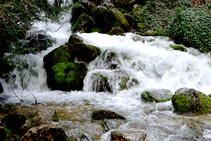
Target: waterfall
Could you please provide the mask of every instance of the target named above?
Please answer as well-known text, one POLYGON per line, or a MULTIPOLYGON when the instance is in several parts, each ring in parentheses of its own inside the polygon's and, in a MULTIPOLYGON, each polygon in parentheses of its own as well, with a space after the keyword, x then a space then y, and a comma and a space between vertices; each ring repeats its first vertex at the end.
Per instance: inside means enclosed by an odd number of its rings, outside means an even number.
MULTIPOLYGON (((192 48, 188 48, 188 52, 183 52, 171 49, 170 44, 175 44, 166 37, 157 36, 153 37, 140 36, 132 33, 127 33, 123 36, 110 35, 97 33, 77 33, 83 40, 85 44, 97 46, 101 49, 102 54, 88 64, 88 72, 84 80, 84 90, 67 92, 59 91, 52 91, 47 87, 46 80, 46 74, 43 63, 43 57, 51 51, 68 41, 69 36, 71 35, 70 14, 62 16, 60 22, 37 22, 33 25, 38 30, 43 30, 55 40, 53 46, 37 54, 29 54, 21 56, 17 56, 13 61, 21 66, 13 70, 10 74, 12 76, 9 82, 2 79, 0 81, 3 85, 4 91, 0 96, 3 100, 0 103, 17 103, 21 102, 15 96, 13 90, 20 98, 23 94, 24 103, 29 104, 34 103, 33 93, 39 103, 52 104, 79 104, 85 102, 96 107, 115 111, 124 115, 128 121, 117 129, 137 131, 141 130, 147 132, 147 138, 151 140, 196 140, 211 139, 211 125, 206 126, 203 120, 210 121, 210 115, 206 115, 192 118, 186 116, 176 115, 173 111, 173 107, 171 101, 160 103, 146 103, 141 100, 141 93, 148 89, 168 89, 173 93, 178 89, 184 87, 192 88, 203 92, 207 95, 211 93, 211 60, 209 54, 204 54, 192 48), (109 86, 112 92, 96 92, 96 79, 95 74, 99 74, 108 78, 109 86), (127 88, 121 90, 121 81, 123 78, 127 79, 127 88), (197 129, 202 127, 199 124, 200 123, 201 121, 206 128, 202 131, 199 129, 199 133, 191 128, 197 129), (112 52, 115 57, 109 60, 109 56, 112 52)), ((105 141, 109 140, 111 130, 101 136, 101 140, 105 141)))

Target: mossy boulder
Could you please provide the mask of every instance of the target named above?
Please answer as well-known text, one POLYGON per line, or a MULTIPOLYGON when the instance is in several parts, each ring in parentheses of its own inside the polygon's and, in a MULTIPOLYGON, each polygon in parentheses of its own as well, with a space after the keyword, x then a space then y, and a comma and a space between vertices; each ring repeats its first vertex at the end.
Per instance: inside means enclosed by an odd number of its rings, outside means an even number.
POLYGON ((119 90, 129 89, 130 88, 139 84, 138 80, 134 78, 131 77, 131 78, 125 74, 125 76, 121 78, 121 81, 119 83, 119 90))
POLYGON ((87 64, 85 63, 88 63, 96 58, 101 53, 100 49, 94 46, 88 45, 82 43, 83 41, 76 35, 71 35, 69 39, 68 43, 59 47, 48 54, 44 57, 44 66, 46 70, 47 74, 47 82, 48 86, 54 90, 63 90, 67 91, 72 90, 82 90, 83 86, 83 80, 88 70, 87 68, 87 64))
POLYGON ((197 114, 195 115, 204 114, 210 114, 211 112, 211 98, 203 93, 194 89, 185 88, 181 88, 177 90, 172 98, 172 103, 175 109, 174 108, 174 112, 178 113, 179 114, 197 114))
POLYGON ((124 130, 118 130, 116 131, 112 131, 111 134, 111 141, 145 141, 145 140, 147 136, 147 134, 145 132, 141 131, 124 130))
POLYGON ((149 102, 165 102, 171 100, 171 99, 173 95, 174 94, 170 91, 166 89, 150 89, 152 90, 147 90, 142 93, 141 96, 144 101, 149 102))
POLYGON ((124 31, 121 27, 113 27, 109 32, 108 34, 111 35, 123 35, 124 31))
POLYGON ((117 26, 121 27, 124 31, 128 31, 129 29, 129 25, 124 15, 116 8, 110 8, 102 6, 98 6, 92 11, 91 15, 96 23, 95 28, 101 29, 100 30, 104 33, 106 33, 110 31, 113 27, 117 27, 117 26))
POLYGON ((126 119, 124 117, 112 111, 106 110, 95 110, 93 111, 91 116, 93 120, 97 120, 112 119, 126 119))
POLYGON ((179 50, 185 52, 187 52, 187 50, 185 46, 181 44, 175 44, 177 45, 171 44, 170 43, 170 47, 174 49, 175 50, 179 50))
POLYGON ((150 30, 145 32, 141 35, 144 36, 154 36, 159 35, 159 32, 157 31, 150 30))
POLYGON ((87 33, 91 31, 91 30, 94 26, 96 24, 93 18, 85 13, 82 13, 78 18, 77 20, 72 23, 72 31, 74 32, 87 33))

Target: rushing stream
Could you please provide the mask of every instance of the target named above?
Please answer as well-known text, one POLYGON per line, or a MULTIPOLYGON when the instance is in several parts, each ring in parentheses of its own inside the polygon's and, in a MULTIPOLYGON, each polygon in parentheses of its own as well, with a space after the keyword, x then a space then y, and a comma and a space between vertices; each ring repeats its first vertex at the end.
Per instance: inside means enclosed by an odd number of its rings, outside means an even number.
MULTIPOLYGON (((14 77, 9 81, 10 85, 3 80, 0 80, 5 91, 0 96, 4 99, 1 103, 17 103, 21 102, 15 96, 11 88, 12 87, 17 95, 23 98, 25 104, 35 103, 32 94, 34 94, 39 103, 52 104, 72 104, 85 105, 85 103, 95 108, 101 108, 111 110, 121 114, 128 120, 117 129, 121 130, 143 131, 147 133, 147 140, 161 141, 198 140, 211 140, 211 119, 210 115, 194 116, 183 116, 173 113, 173 107, 171 101, 163 103, 147 103, 141 100, 141 93, 148 89, 168 89, 173 93, 178 89, 184 87, 193 88, 206 94, 210 94, 211 84, 211 60, 209 55, 203 54, 192 48, 188 48, 188 52, 176 51, 170 48, 170 44, 175 44, 166 37, 142 37, 128 32, 125 36, 112 36, 104 34, 94 33, 76 33, 83 39, 84 43, 96 46, 101 49, 102 54, 89 64, 89 70, 84 80, 84 86, 83 91, 73 91, 69 92, 57 91, 52 91, 47 87, 46 80, 46 73, 43 67, 43 57, 52 50, 68 41, 69 36, 72 34, 70 30, 71 28, 69 21, 71 15, 67 15, 58 23, 50 23, 38 22, 33 26, 40 30, 44 29, 51 37, 55 39, 53 46, 42 52, 36 55, 32 54, 17 57, 13 60, 18 64, 27 64, 23 69, 15 69, 10 75, 14 77), (106 92, 95 92, 94 79, 93 74, 97 73, 107 77, 112 87, 112 93, 106 92), (124 90, 120 90, 120 79, 126 75, 131 82, 131 87, 124 90), (107 60, 104 58, 110 53, 116 53, 115 59, 107 60), (111 64, 118 67, 115 69, 111 69, 111 64), (136 85, 132 81, 134 79, 138 82, 136 85)), ((110 132, 116 129, 112 129, 101 136, 101 140, 105 141, 110 140, 110 132)))

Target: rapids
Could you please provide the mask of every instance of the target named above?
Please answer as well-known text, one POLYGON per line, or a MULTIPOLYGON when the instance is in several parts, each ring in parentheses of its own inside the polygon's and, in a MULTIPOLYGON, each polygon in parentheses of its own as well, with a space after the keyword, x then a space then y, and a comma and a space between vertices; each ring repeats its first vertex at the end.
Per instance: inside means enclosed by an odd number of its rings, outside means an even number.
MULTIPOLYGON (((57 105, 70 104, 77 104, 81 106, 88 104, 95 108, 100 108, 112 110, 125 116, 128 121, 117 129, 121 130, 144 131, 147 133, 147 139, 157 141, 200 140, 211 140, 211 122, 210 115, 194 116, 183 116, 173 113, 173 107, 171 101, 163 103, 146 103, 141 100, 141 94, 144 90, 153 88, 160 89, 169 89, 173 94, 178 88, 185 87, 193 88, 206 94, 210 94, 211 84, 211 60, 209 54, 204 54, 192 48, 188 48, 188 52, 176 51, 170 48, 170 44, 175 44, 166 37, 140 37, 146 41, 135 41, 134 37, 139 36, 132 33, 128 33, 124 36, 113 36, 97 33, 76 33, 83 39, 84 43, 99 47, 102 51, 102 55, 98 57, 88 65, 89 70, 84 80, 84 87, 82 91, 73 91, 69 92, 57 91, 52 91, 47 87, 46 80, 46 73, 43 67, 43 57, 48 53, 54 49, 68 41, 68 39, 71 34, 71 25, 69 22, 71 15, 65 15, 59 22, 35 22, 34 27, 39 30, 44 29, 51 37, 55 39, 53 46, 42 52, 36 55, 30 54, 16 57, 13 61, 17 64, 26 64, 22 67, 11 72, 12 77, 9 81, 10 85, 4 80, 0 78, 4 91, 0 96, 3 100, 0 103, 19 103, 20 101, 15 97, 11 87, 12 86, 15 92, 19 97, 23 97, 24 101, 22 104, 30 104, 34 103, 33 93, 40 103, 57 105), (104 51, 111 52, 115 52, 118 56, 118 61, 112 60, 114 64, 118 64, 118 69, 126 73, 130 79, 134 78, 138 80, 139 84, 127 89, 119 91, 120 78, 122 74, 117 71, 109 68, 107 62, 101 58, 104 51), (108 77, 113 89, 112 94, 105 92, 96 92, 92 91, 94 78, 90 76, 94 73, 99 73, 108 77)), ((101 140, 106 141, 110 140, 110 132, 116 129, 112 129, 101 136, 101 140)))

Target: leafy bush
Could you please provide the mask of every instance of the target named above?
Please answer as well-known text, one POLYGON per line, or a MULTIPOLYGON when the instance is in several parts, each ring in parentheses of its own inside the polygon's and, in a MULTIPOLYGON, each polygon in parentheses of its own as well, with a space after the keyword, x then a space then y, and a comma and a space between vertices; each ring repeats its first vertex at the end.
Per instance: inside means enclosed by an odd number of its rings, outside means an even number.
POLYGON ((204 52, 208 52, 211 51, 211 12, 210 10, 205 8, 206 7, 200 8, 191 7, 183 11, 179 10, 177 12, 170 22, 168 28, 167 33, 168 31, 168 35, 174 39, 176 43, 181 43, 187 46, 189 46, 197 48, 204 52))

